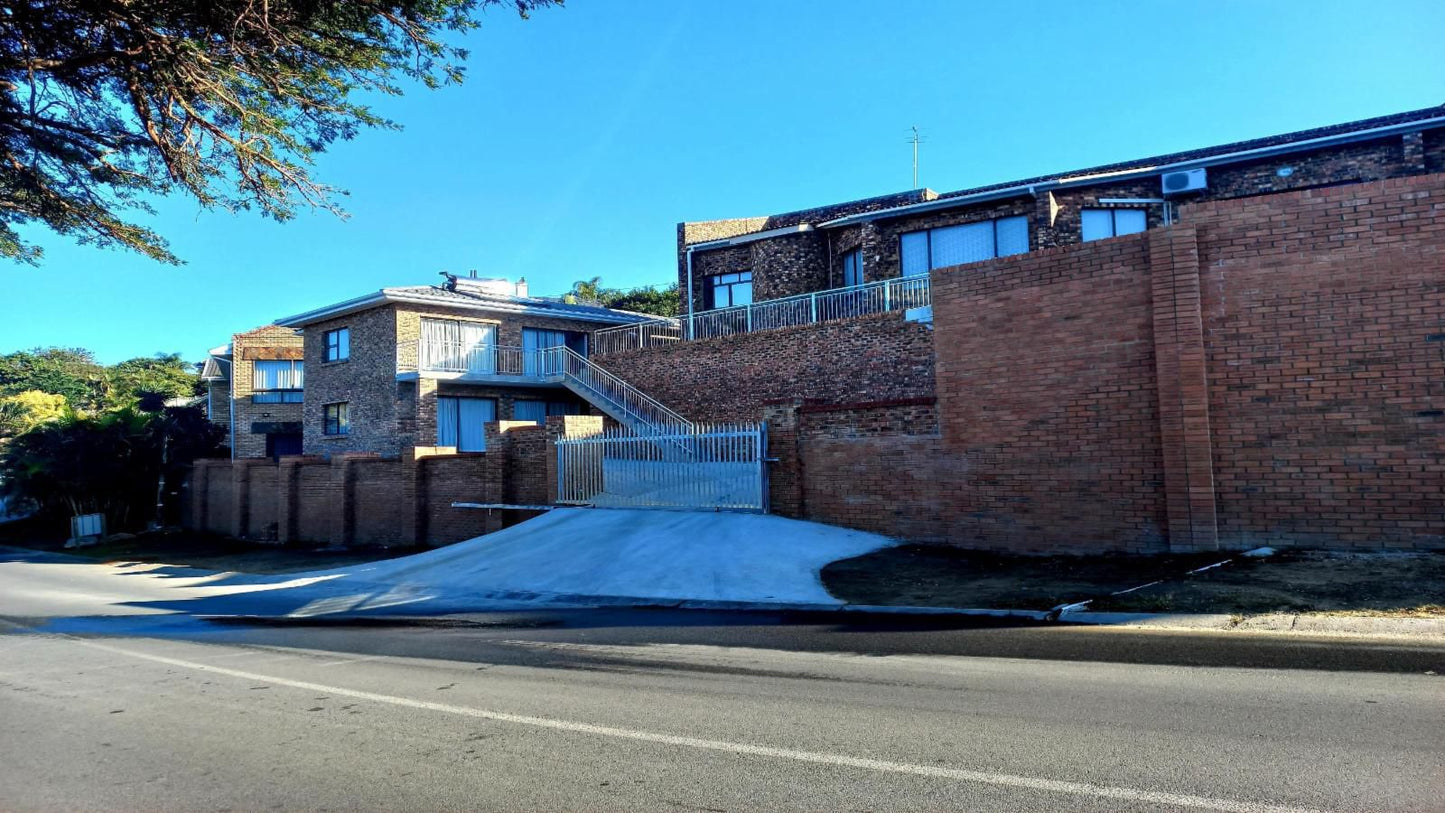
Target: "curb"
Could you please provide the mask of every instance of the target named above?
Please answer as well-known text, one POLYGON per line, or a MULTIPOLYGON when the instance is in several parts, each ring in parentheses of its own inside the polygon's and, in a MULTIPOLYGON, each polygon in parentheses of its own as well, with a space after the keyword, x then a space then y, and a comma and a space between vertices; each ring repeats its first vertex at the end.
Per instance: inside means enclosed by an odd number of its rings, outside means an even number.
MULTIPOLYGON (((1322 616, 1280 613, 1244 617, 1228 614, 1070 612, 1006 609, 694 599, 516 591, 495 591, 473 595, 475 601, 513 602, 530 605, 517 610, 545 609, 622 608, 668 610, 822 613, 865 616, 874 615, 1016 619, 1058 626, 1103 626, 1131 629, 1385 637, 1445 640, 1445 618, 1400 618, 1361 616, 1322 616)), ((495 611, 481 607, 469 608, 454 600, 433 607, 434 612, 408 615, 366 612, 279 616, 286 619, 403 618, 433 617, 495 611)))

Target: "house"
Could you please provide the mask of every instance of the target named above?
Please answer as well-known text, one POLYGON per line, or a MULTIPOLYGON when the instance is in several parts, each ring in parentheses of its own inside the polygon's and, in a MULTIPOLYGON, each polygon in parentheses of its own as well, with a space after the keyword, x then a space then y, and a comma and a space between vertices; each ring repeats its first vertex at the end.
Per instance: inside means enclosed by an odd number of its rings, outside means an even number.
POLYGON ((584 359, 589 355, 592 330, 646 321, 648 316, 528 295, 526 282, 447 275, 443 285, 392 287, 279 320, 278 328, 303 332, 307 378, 301 414, 302 450, 309 456, 364 452, 395 456, 412 447, 450 447, 462 452, 486 451, 484 426, 491 421, 544 421, 548 415, 588 414, 595 408, 559 381, 560 366, 570 357, 584 359))
POLYGON ((705 335, 743 330, 737 318, 722 314, 696 319, 695 314, 906 276, 925 276, 933 269, 1140 232, 1178 221, 1179 206, 1327 187, 1445 171, 1445 106, 1441 106, 1269 137, 943 193, 923 189, 762 217, 679 223, 678 228, 678 280, 685 297, 687 321, 705 335))
MULTIPOLYGON (((1025 553, 1176 552, 1273 546, 1444 549, 1445 407, 1439 390, 1445 297, 1445 107, 951 193, 920 190, 769 217, 680 224, 678 269, 689 312, 674 320, 535 299, 507 281, 448 278, 444 285, 391 288, 279 321, 278 327, 304 331, 303 458, 205 462, 192 485, 194 526, 280 540, 445 544, 492 528, 454 504, 523 506, 644 501, 648 506, 762 510, 919 541, 1025 553), (603 415, 632 431, 607 433, 603 415)), ((215 361, 239 365, 248 355, 235 348, 215 361)))
POLYGON ((292 328, 268 325, 234 335, 230 343, 211 350, 202 365, 200 377, 206 386, 205 409, 212 422, 227 429, 232 458, 275 458, 302 453, 302 406, 304 387, 303 341, 300 332, 292 328))

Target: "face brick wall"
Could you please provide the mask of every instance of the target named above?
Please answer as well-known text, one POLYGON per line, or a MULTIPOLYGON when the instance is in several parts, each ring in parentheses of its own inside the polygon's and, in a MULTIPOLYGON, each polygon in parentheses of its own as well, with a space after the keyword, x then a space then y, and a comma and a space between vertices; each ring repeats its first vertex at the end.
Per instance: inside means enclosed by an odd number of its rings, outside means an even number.
POLYGON ((1232 547, 1259 544, 1324 544, 1366 547, 1445 545, 1445 337, 1445 175, 1189 208, 1185 219, 1199 230, 1202 299, 1220 540, 1232 547))
POLYGON ((934 273, 939 434, 930 433, 927 419, 896 404, 771 411, 780 462, 774 472, 774 508, 808 517, 919 540, 1028 552, 1245 548, 1262 544, 1346 548, 1445 548, 1445 324, 1445 176, 1433 175, 1185 207, 1177 227, 934 273))
POLYGON ((933 396, 933 359, 932 334, 926 326, 905 321, 899 313, 894 313, 694 342, 600 357, 594 361, 692 421, 757 420, 762 403, 779 398, 809 398, 829 402, 855 402, 933 396))
POLYGON ((1154 386, 1153 323, 1145 237, 1133 236, 1012 257, 934 274, 934 309, 937 334, 939 414, 944 446, 953 461, 952 481, 968 495, 969 510, 951 518, 948 536, 957 542, 1036 551, 1066 544, 1086 549, 1156 550, 1161 546, 1164 521, 1157 393, 1154 386))

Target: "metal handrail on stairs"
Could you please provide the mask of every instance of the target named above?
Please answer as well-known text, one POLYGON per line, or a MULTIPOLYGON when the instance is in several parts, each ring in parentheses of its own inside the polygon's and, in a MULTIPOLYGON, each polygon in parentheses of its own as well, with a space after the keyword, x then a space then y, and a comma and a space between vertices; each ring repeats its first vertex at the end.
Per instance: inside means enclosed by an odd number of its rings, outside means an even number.
POLYGON ((596 406, 615 412, 614 416, 639 434, 670 434, 692 432, 694 424, 629 383, 567 347, 560 346, 543 350, 543 368, 552 378, 594 401, 606 401, 596 406))

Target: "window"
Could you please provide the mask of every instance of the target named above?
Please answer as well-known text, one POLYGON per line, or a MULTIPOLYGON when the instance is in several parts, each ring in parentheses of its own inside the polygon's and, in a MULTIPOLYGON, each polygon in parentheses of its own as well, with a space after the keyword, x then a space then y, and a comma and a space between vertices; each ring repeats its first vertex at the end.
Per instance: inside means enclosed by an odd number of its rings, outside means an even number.
POLYGON ((581 405, 574 402, 517 400, 514 404, 514 419, 518 421, 532 421, 540 425, 545 423, 545 417, 559 415, 575 415, 582 414, 581 405))
POLYGON ((456 447, 459 452, 482 452, 486 450, 484 425, 496 420, 496 400, 487 398, 461 397, 437 397, 437 446, 456 447))
POLYGON ((324 405, 324 417, 323 434, 333 436, 349 435, 349 404, 345 402, 324 405))
POLYGON ((707 277, 705 308, 710 309, 752 304, 752 270, 716 275, 707 277))
POLYGON ((862 285, 864 280, 861 249, 855 249, 843 255, 843 287, 850 287, 862 285))
POLYGON ((588 334, 579 332, 524 327, 522 331, 523 351, 523 375, 533 377, 543 377, 556 375, 562 372, 563 354, 541 352, 554 348, 565 347, 585 358, 588 354, 588 334))
POLYGON ((1082 241, 1089 241, 1144 232, 1147 227, 1146 212, 1140 209, 1109 209, 1087 208, 1082 210, 1082 241))
POLYGON ((422 370, 435 371, 490 374, 497 371, 496 338, 496 324, 422 318, 420 328, 420 362, 422 370))
POLYGON ((1029 250, 1028 217, 1018 216, 906 233, 900 236, 900 252, 903 276, 927 274, 932 269, 1023 253, 1029 250))
POLYGON ((304 383, 304 365, 303 361, 283 360, 256 360, 253 367, 253 391, 252 402, 257 403, 301 403, 304 383))
POLYGON ((324 337, 325 348, 324 353, 324 361, 329 362, 341 361, 349 359, 349 328, 341 328, 325 332, 324 337))

